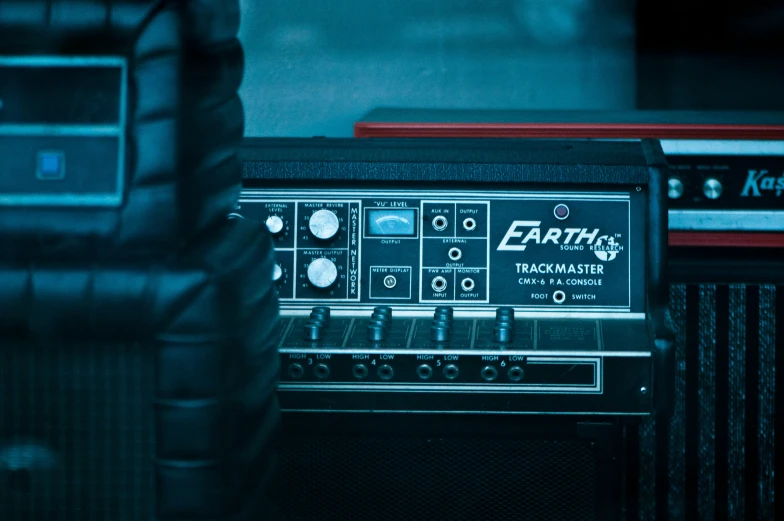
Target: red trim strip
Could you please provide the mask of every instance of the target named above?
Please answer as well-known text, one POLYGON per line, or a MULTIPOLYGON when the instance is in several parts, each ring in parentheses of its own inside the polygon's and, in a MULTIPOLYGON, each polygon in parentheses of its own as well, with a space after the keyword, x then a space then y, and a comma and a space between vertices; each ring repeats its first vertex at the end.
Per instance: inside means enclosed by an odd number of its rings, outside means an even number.
POLYGON ((784 248, 784 233, 764 233, 748 232, 738 233, 716 232, 675 232, 671 231, 668 235, 668 242, 670 246, 709 247, 739 247, 743 248, 747 247, 760 248, 784 248))
POLYGON ((358 138, 404 137, 411 138, 593 138, 616 139, 640 139, 644 138, 669 139, 784 139, 784 126, 754 125, 657 124, 637 124, 551 123, 406 123, 356 122, 353 135, 358 138))

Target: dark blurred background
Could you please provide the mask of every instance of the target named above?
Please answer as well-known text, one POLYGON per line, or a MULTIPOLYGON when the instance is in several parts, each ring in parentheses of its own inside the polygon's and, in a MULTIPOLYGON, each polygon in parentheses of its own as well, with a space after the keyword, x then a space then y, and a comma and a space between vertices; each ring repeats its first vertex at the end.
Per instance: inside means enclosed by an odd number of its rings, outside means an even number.
POLYGON ((761 110, 784 109, 784 3, 767 0, 726 1, 718 0, 349 0, 242 0, 243 16, 241 35, 246 50, 247 70, 242 92, 247 114, 247 136, 352 136, 354 122, 375 107, 486 109, 699 109, 761 110))

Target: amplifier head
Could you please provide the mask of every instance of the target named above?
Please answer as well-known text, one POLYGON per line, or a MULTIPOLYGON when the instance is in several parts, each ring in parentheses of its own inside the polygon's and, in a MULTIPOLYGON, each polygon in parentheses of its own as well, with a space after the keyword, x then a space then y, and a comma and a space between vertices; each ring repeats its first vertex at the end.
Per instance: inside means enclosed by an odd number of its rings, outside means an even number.
POLYGON ((441 138, 566 138, 627 139, 658 138, 670 165, 668 180, 669 241, 672 246, 707 247, 740 247, 757 248, 784 247, 784 113, 769 112, 605 111, 500 111, 376 109, 355 124, 355 136, 360 137, 389 138, 396 137, 441 138))
POLYGON ((275 272, 283 318, 278 327, 282 369, 280 388, 283 406, 295 410, 393 411, 462 411, 509 413, 574 413, 642 415, 650 414, 655 396, 653 370, 657 342, 666 336, 662 320, 666 299, 665 276, 664 159, 656 142, 619 143, 500 141, 313 140, 250 140, 243 152, 246 186, 235 215, 264 222, 275 236, 278 262, 275 272))

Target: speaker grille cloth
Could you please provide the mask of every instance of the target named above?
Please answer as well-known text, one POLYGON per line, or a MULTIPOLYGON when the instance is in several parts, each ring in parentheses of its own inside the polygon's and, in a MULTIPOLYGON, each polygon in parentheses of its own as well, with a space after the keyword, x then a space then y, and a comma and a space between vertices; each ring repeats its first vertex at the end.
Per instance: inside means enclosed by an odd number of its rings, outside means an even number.
POLYGON ((590 520, 596 518, 598 471, 596 446, 589 440, 555 440, 472 438, 379 437, 367 438, 333 437, 289 437, 281 454, 281 472, 279 496, 282 510, 289 520, 464 520, 590 520))
POLYGON ((671 420, 657 425, 653 419, 644 421, 640 428, 639 509, 641 520, 682 519, 714 520, 774 519, 774 454, 776 397, 776 363, 776 345, 784 340, 784 289, 775 286, 711 285, 676 285, 671 287, 671 314, 676 330, 674 411, 671 420))
POLYGON ((19 521, 149 521, 152 517, 154 496, 152 458, 154 441, 152 395, 154 389, 153 350, 133 345, 109 344, 69 345, 66 349, 56 345, 38 346, 30 343, 0 345, 0 519, 19 521))

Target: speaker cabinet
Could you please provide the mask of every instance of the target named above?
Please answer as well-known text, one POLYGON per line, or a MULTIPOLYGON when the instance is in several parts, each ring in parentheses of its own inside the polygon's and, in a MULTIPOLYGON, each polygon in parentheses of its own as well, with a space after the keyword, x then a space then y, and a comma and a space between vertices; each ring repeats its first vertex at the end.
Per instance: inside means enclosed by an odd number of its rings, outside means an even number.
MULTIPOLYGON (((672 417, 664 421, 646 420, 640 427, 639 492, 640 520, 774 519, 774 497, 781 486, 774 478, 775 418, 782 402, 780 382, 776 383, 776 374, 782 375, 780 347, 784 346, 784 286, 760 283, 744 284, 705 284, 673 284, 670 294, 671 313, 677 334, 674 400, 672 417)), ((750 278, 757 276, 750 268, 740 272, 750 278)), ((770 280, 780 279, 771 273, 770 280)))
POLYGON ((142 344, 83 344, 58 347, 26 342, 3 343, 0 354, 0 378, 3 390, 3 406, 0 410, 0 504, 0 511, 8 520, 33 521, 48 519, 60 521, 95 521, 112 519, 122 521, 152 519, 154 512, 154 470, 151 458, 155 447, 153 396, 155 387, 155 351, 142 344))
MULTIPOLYGON (((342 414, 285 414, 278 497, 286 520, 390 519, 499 520, 537 519, 712 520, 774 519, 774 497, 781 487, 774 477, 775 419, 782 385, 776 386, 776 372, 783 373, 776 347, 784 345, 784 286, 759 282, 718 284, 706 281, 716 274, 704 268, 701 275, 676 276, 696 283, 670 285, 670 309, 677 340, 671 417, 625 424, 582 424, 564 419, 545 421, 528 417, 505 418, 452 415, 394 415, 353 417, 342 414)), ((755 276, 777 281, 776 274, 762 271, 755 276)), ((747 267, 740 275, 754 271, 747 267)))
POLYGON ((371 415, 287 413, 284 417, 285 433, 281 450, 277 497, 286 520, 341 520, 346 519, 405 520, 599 520, 618 519, 617 506, 621 501, 620 432, 618 424, 561 419, 544 420, 523 416, 508 417, 486 416, 397 414, 371 415))
POLYGON ((202 242, 158 264, 130 259, 97 263, 43 259, 0 266, 0 520, 17 521, 171 521, 259 519, 267 510, 262 488, 272 467, 272 439, 280 416, 274 391, 279 359, 271 335, 277 313, 277 296, 271 285, 273 247, 261 224, 232 219, 202 242))

